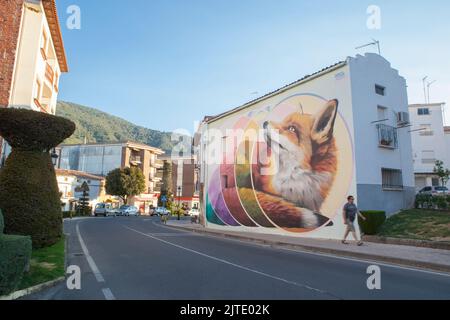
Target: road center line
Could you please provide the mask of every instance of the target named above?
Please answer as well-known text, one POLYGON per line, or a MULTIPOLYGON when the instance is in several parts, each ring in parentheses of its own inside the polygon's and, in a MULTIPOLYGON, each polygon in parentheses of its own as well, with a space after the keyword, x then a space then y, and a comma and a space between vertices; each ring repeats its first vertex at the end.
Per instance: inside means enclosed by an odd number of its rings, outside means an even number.
POLYGON ((111 288, 103 288, 102 291, 104 295, 106 300, 115 300, 115 298, 110 289, 111 288))
POLYGON ((178 248, 216 261, 250 272, 266 277, 286 283, 292 285, 303 288, 323 294, 328 295, 336 299, 340 299, 340 298, 326 291, 309 286, 285 279, 269 274, 256 270, 243 266, 239 265, 229 261, 206 254, 189 248, 184 247, 180 245, 176 244, 170 242, 153 236, 126 226, 123 227, 125 228, 142 235, 164 243, 178 248))
POLYGON ((76 228, 77 235, 84 254, 91 269, 95 277, 98 282, 105 282, 105 281, 101 273, 98 268, 93 259, 90 255, 88 250, 81 236, 79 229, 79 223, 77 223, 76 228))

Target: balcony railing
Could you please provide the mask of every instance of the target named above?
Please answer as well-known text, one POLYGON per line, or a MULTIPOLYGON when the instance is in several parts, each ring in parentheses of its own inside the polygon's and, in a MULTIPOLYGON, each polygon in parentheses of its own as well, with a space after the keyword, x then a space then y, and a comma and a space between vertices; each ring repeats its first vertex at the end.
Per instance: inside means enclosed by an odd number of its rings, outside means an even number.
POLYGON ((397 129, 391 126, 383 124, 379 124, 377 125, 378 135, 378 142, 380 147, 395 149, 398 147, 398 144, 397 129))
POLYGON ((141 157, 139 156, 131 156, 130 158, 130 162, 138 164, 142 163, 141 162, 141 157))
POLYGON ((46 63, 45 76, 45 77, 53 86, 54 76, 54 72, 51 66, 49 65, 51 64, 46 63))

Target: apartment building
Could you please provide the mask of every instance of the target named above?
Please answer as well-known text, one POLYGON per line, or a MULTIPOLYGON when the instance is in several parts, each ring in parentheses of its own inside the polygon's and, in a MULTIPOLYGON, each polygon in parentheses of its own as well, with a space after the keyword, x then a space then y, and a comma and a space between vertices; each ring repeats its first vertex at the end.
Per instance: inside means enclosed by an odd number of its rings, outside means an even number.
POLYGON ((130 199, 130 203, 141 209, 142 212, 148 213, 150 205, 157 206, 157 201, 158 193, 156 189, 156 184, 161 180, 157 175, 157 171, 161 166, 157 161, 157 156, 161 155, 165 152, 160 149, 136 142, 128 141, 123 142, 109 143, 81 144, 69 145, 60 145, 58 149, 59 156, 58 161, 57 168, 67 170, 74 170, 104 177, 111 171, 117 168, 133 167, 137 167, 141 169, 145 177, 146 185, 146 191, 142 194, 130 199))
MULTIPOLYGON (((69 72, 56 7, 55 0, 10 0, 1 2, 0 18, 1 22, 0 28, 0 107, 9 107, 24 108, 53 114, 55 113, 60 77, 62 73, 69 72)), ((9 146, 4 142, 0 140, 0 159, 2 163, 9 152, 9 146)))
POLYGON ((199 208, 199 185, 197 165, 197 161, 195 156, 177 157, 163 156, 158 158, 158 160, 170 162, 172 167, 172 188, 175 202, 181 204, 179 205, 185 208, 199 208))
POLYGON ((312 74, 252 101, 216 116, 205 117, 194 138, 200 173, 201 212, 207 227, 218 229, 226 228, 230 229, 318 238, 340 239, 345 229, 341 214, 348 195, 355 195, 359 210, 383 210, 392 215, 400 210, 412 207, 415 193, 406 81, 381 55, 368 53, 352 57, 312 74))
POLYGON ((443 161, 445 167, 450 169, 450 132, 449 128, 444 126, 444 113, 445 103, 435 103, 431 104, 410 104, 409 109, 411 124, 411 134, 413 153, 414 169, 416 192, 426 186, 439 186, 440 182, 438 177, 433 172, 434 167, 437 160, 443 161))

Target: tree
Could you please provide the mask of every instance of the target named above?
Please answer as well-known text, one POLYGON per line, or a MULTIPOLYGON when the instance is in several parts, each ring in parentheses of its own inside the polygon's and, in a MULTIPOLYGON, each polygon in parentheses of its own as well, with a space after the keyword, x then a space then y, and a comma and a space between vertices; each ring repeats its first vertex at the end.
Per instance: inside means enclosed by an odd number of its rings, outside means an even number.
POLYGON ((439 178, 442 186, 445 186, 449 180, 450 176, 450 170, 446 168, 444 168, 444 164, 443 161, 439 160, 438 159, 435 163, 435 167, 434 167, 433 171, 439 178))
POLYGON ((39 248, 49 246, 57 242, 62 237, 62 209, 54 167, 51 160, 50 151, 73 133, 75 129, 75 124, 69 120, 44 113, 24 109, 8 108, 0 108, 0 135, 12 146, 12 151, 6 161, 5 167, 0 171, 0 207, 3 212, 5 220, 5 234, 30 235, 32 239, 33 248, 39 248))
POLYGON ((105 188, 107 193, 114 196, 119 196, 126 205, 130 196, 131 197, 143 193, 145 190, 146 185, 145 182, 145 176, 139 168, 135 167, 131 168, 127 167, 122 169, 120 168, 113 170, 109 172, 106 178, 106 183, 105 188))
POLYGON ((91 212, 91 207, 89 205, 89 192, 90 190, 88 185, 86 181, 84 181, 80 187, 77 187, 75 191, 83 193, 82 194, 78 201, 77 211, 83 215, 87 215, 91 212))

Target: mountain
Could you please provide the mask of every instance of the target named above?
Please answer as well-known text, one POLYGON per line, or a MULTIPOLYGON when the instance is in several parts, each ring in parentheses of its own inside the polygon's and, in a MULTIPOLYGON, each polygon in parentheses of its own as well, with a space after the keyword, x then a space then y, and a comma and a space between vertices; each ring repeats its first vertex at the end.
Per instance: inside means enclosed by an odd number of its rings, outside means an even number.
POLYGON ((74 134, 63 143, 75 144, 84 142, 85 136, 88 143, 99 143, 129 140, 146 144, 155 147, 160 148, 169 153, 175 143, 171 142, 171 133, 158 131, 135 125, 123 119, 98 110, 93 108, 84 106, 69 102, 58 101, 56 111, 56 115, 72 120, 76 125, 76 130, 74 134))

